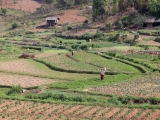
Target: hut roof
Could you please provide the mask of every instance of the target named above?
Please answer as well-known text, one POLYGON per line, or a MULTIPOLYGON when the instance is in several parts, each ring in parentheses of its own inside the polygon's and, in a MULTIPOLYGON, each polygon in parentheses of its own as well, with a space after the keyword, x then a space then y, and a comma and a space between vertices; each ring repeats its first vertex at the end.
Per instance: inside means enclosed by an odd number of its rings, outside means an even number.
POLYGON ((57 17, 47 17, 46 20, 61 20, 57 17))
POLYGON ((86 9, 92 9, 94 7, 90 6, 86 6, 86 9))
POLYGON ((156 18, 151 18, 144 21, 147 23, 154 23, 156 18))
POLYGON ((160 22, 160 18, 158 18, 154 21, 156 22, 160 22))

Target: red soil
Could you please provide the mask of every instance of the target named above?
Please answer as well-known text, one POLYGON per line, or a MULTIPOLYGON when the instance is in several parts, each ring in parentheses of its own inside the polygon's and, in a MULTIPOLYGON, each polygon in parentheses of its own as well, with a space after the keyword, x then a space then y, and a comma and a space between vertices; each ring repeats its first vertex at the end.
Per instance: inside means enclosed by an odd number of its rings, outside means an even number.
POLYGON ((8 0, 7 3, 8 4, 4 4, 0 7, 7 8, 20 9, 24 11, 31 12, 37 11, 36 10, 36 9, 41 7, 41 4, 33 0, 16 0, 16 2, 15 4, 13 0, 8 0))

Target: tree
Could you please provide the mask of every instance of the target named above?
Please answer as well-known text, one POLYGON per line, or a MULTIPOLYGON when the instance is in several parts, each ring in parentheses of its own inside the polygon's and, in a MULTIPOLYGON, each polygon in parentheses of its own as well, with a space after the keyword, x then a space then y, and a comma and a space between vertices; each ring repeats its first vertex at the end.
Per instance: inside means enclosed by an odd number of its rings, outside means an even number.
POLYGON ((59 4, 60 3, 67 8, 68 7, 73 7, 75 3, 75 0, 58 0, 59 4))
POLYGON ((49 4, 53 3, 54 0, 45 0, 46 3, 49 4))
POLYGON ((130 16, 124 16, 121 20, 124 27, 128 27, 131 21, 129 17, 130 16))
POLYGON ((160 1, 158 0, 150 0, 149 3, 149 10, 152 16, 153 15, 157 17, 160 17, 160 1))
POLYGON ((119 0, 113 0, 113 13, 115 13, 119 11, 119 0))
POLYGON ((101 13, 100 10, 101 10, 106 6, 107 2, 107 0, 93 0, 93 11, 96 16, 99 16, 99 13, 101 13))
POLYGON ((1 12, 5 15, 7 13, 7 9, 3 8, 1 8, 1 12))

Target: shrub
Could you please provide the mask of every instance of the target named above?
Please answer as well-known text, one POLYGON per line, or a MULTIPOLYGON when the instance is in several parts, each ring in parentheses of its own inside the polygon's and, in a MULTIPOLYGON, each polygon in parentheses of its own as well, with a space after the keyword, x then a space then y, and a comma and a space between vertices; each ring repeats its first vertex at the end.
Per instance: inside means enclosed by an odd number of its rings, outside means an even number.
POLYGON ((38 97, 36 94, 30 93, 26 95, 25 94, 25 98, 33 99, 37 99, 38 97))
POLYGON ((17 23, 13 23, 12 25, 12 29, 14 29, 18 27, 18 24, 17 23))
POLYGON ((124 16, 121 20, 124 27, 126 27, 130 24, 130 20, 129 16, 124 16))
POLYGON ((134 39, 138 39, 139 37, 139 33, 137 33, 134 35, 134 39))
POLYGON ((160 37, 158 37, 153 41, 160 42, 160 37))
POLYGON ((106 25, 107 29, 110 31, 112 28, 112 23, 110 22, 107 24, 106 25))
POLYGON ((117 40, 117 36, 114 35, 110 36, 107 40, 107 41, 112 42, 117 40))
POLYGON ((12 86, 11 88, 7 93, 7 95, 16 94, 20 94, 22 91, 23 90, 21 86, 19 85, 17 86, 12 86))
POLYGON ((50 4, 54 1, 52 0, 46 0, 44 1, 48 4, 50 4))
POLYGON ((78 102, 84 102, 85 101, 82 96, 76 96, 78 97, 73 97, 72 100, 78 102))
POLYGON ((82 35, 81 38, 81 39, 90 40, 88 39, 93 39, 94 36, 89 33, 86 33, 82 35))
POLYGON ((1 12, 5 15, 7 13, 7 9, 5 8, 1 8, 1 12))
POLYGON ((121 103, 118 99, 118 97, 114 96, 112 97, 107 101, 110 102, 112 104, 116 105, 120 105, 121 103))
POLYGON ((70 26, 68 26, 67 30, 72 30, 72 27, 70 26))
POLYGON ((88 20, 86 19, 84 22, 84 24, 88 24, 88 20))
POLYGON ((134 99, 133 98, 128 96, 123 96, 125 97, 121 97, 117 100, 121 101, 122 104, 127 104, 132 103, 130 102, 134 99))

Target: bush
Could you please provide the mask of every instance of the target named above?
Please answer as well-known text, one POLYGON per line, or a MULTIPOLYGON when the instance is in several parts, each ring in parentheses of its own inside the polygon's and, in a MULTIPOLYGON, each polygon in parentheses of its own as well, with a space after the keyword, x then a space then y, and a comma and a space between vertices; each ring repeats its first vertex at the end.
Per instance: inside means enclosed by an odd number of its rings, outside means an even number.
POLYGON ((121 20, 124 27, 126 27, 130 24, 130 20, 129 16, 124 16, 121 20))
POLYGON ((13 23, 12 25, 12 29, 14 29, 18 27, 18 24, 17 23, 13 23))
POLYGON ((72 30, 72 27, 70 26, 68 26, 67 30, 72 30))
POLYGON ((85 101, 82 96, 76 96, 78 97, 73 97, 72 100, 78 102, 84 102, 85 101))
POLYGON ((113 35, 114 36, 110 36, 107 40, 107 41, 112 42, 117 40, 117 36, 113 35))
POLYGON ((1 12, 5 15, 7 13, 7 9, 5 8, 1 8, 1 12))
POLYGON ((19 85, 17 86, 12 86, 11 88, 7 93, 7 95, 16 94, 20 94, 22 91, 23 90, 21 86, 19 85))
POLYGON ((112 28, 112 23, 110 22, 107 24, 106 25, 107 29, 110 31, 112 28))
POLYGON ((88 24, 88 20, 86 19, 84 22, 84 24, 88 24))
POLYGON ((160 37, 158 37, 153 41, 157 42, 160 42, 160 37))
POLYGON ((48 4, 50 4, 54 1, 52 0, 46 0, 44 1, 48 4))
POLYGON ((139 37, 139 33, 137 33, 134 35, 134 39, 138 39, 139 37))
POLYGON ((130 102, 134 99, 133 98, 128 96, 123 96, 125 97, 121 97, 117 100, 121 101, 122 104, 127 104, 132 103, 130 102))
POLYGON ((121 103, 118 99, 118 97, 114 96, 112 97, 107 101, 110 102, 112 104, 116 105, 120 105, 121 103))

